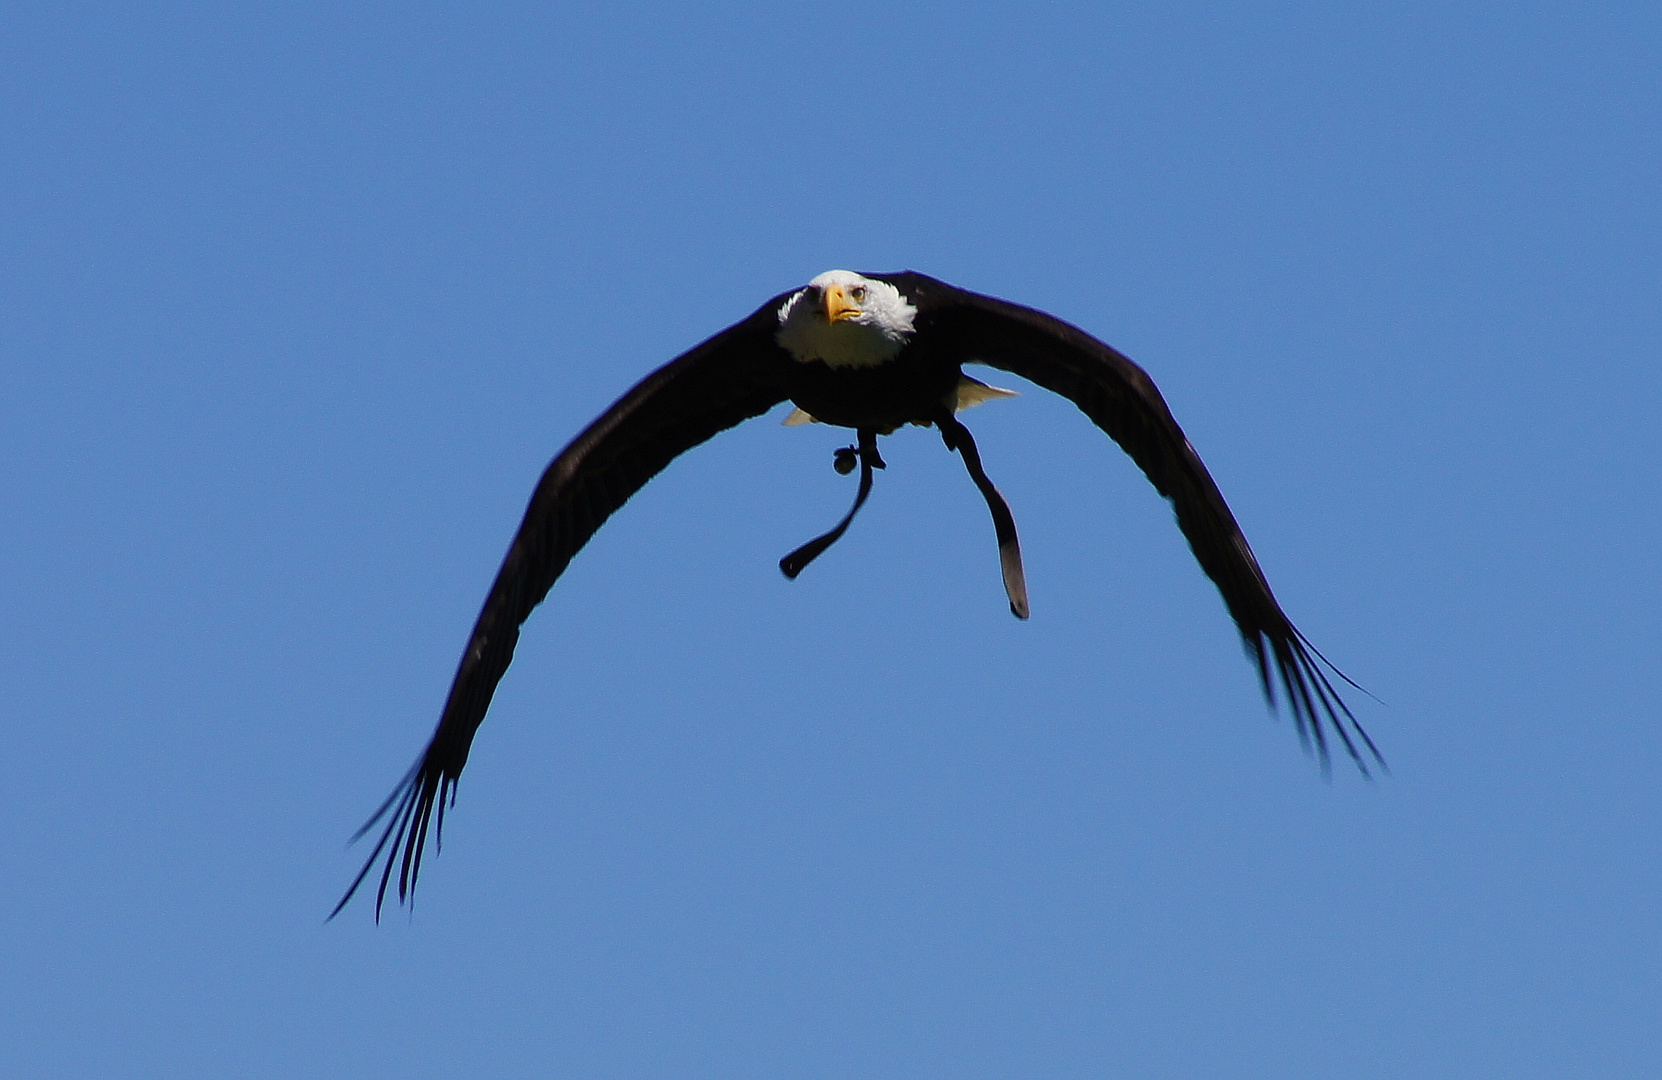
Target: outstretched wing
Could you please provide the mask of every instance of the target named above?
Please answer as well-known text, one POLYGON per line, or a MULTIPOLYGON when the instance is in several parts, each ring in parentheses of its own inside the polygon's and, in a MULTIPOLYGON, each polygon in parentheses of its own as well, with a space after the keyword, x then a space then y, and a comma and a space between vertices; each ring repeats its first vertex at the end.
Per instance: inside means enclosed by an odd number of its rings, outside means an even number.
POLYGON ((1382 767, 1385 763, 1322 669, 1322 663, 1347 683, 1356 686, 1313 647, 1282 610, 1227 503, 1147 373, 1118 351, 1062 320, 1030 308, 962 290, 918 273, 875 275, 896 285, 919 310, 916 322, 919 337, 929 333, 957 355, 1012 372, 1069 399, 1128 453, 1162 495, 1173 503, 1178 524, 1202 568, 1218 588, 1258 668, 1266 698, 1274 705, 1279 681, 1301 739, 1327 763, 1327 729, 1334 731, 1364 775, 1369 769, 1361 748, 1382 767))
POLYGON ((469 638, 435 733, 419 760, 353 840, 386 822, 373 852, 329 918, 345 906, 385 852, 376 901, 377 920, 396 867, 399 902, 413 895, 430 824, 436 807, 435 843, 440 839, 446 799, 454 800, 454 788, 497 685, 511 662, 521 625, 543 599, 574 556, 613 512, 680 454, 728 428, 768 410, 786 397, 775 376, 783 354, 773 339, 780 296, 750 316, 660 368, 628 392, 563 450, 544 472, 469 638))

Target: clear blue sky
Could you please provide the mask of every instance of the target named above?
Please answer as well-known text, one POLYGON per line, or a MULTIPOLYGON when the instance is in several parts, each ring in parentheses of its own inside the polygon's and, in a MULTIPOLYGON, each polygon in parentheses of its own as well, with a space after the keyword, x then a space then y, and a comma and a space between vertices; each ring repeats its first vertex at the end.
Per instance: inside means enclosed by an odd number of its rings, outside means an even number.
POLYGON ((1654 4, 1139 5, 276 4, 12 4, 0 14, 0 854, 0 1074, 9 1077, 1499 1078, 1648 1076, 1662 1057, 1659 670, 1662 653, 1662 11, 1654 4), (1311 640, 1386 704, 1350 697, 1395 770, 1371 785, 1339 763, 1330 783, 1265 707, 1222 605, 1143 476, 1071 406, 1035 390, 967 416, 1024 532, 1034 618, 1007 615, 984 506, 932 431, 897 434, 873 499, 849 537, 792 584, 774 562, 843 513, 853 484, 829 468, 841 432, 756 421, 682 458, 606 526, 533 618, 479 740, 414 914, 325 916, 364 853, 343 846, 429 735, 468 629, 542 466, 570 437, 649 369, 829 267, 917 270, 1052 311, 1123 349, 1150 370, 1235 509, 1283 603, 1311 640))

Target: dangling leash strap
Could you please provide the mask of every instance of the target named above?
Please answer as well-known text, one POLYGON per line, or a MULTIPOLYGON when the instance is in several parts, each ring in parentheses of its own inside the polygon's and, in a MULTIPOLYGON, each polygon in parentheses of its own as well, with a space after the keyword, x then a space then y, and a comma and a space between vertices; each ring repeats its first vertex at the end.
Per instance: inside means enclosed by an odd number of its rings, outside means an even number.
POLYGON ((997 539, 1003 580, 1012 614, 1021 619, 1029 618, 1029 607, 1018 537, 1012 513, 1003 497, 987 476, 982 466, 976 445, 969 431, 948 411, 944 410, 935 420, 947 448, 960 454, 973 480, 985 499, 992 516, 997 539))
POLYGON ((780 560, 779 567, 788 579, 793 579, 816 558, 841 538, 868 497, 873 484, 873 469, 885 467, 876 447, 876 432, 871 429, 860 429, 858 433, 859 444, 857 452, 860 461, 861 473, 857 495, 852 507, 835 528, 803 545, 780 560))

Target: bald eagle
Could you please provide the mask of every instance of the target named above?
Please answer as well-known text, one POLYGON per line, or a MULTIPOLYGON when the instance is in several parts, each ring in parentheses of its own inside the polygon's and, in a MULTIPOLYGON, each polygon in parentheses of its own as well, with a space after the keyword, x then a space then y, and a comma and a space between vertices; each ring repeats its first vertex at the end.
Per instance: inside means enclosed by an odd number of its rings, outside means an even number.
POLYGON ((398 901, 413 897, 430 824, 438 841, 446 808, 498 683, 510 664, 522 624, 602 523, 679 454, 787 400, 796 405, 786 424, 817 422, 854 429, 856 440, 833 456, 838 473, 861 471, 854 505, 836 527, 785 556, 779 566, 792 579, 844 533, 870 493, 874 470, 885 468, 876 441, 907 423, 937 428, 947 449, 958 453, 991 511, 1010 611, 1023 620, 1030 613, 1016 529, 1009 507, 984 470, 974 441, 955 413, 1008 393, 963 375, 962 364, 977 363, 1006 370, 1069 399, 1125 450, 1174 509, 1177 521, 1202 569, 1219 589, 1274 708, 1278 684, 1301 740, 1326 765, 1330 730, 1364 774, 1384 761, 1321 667, 1356 686, 1322 657, 1283 612, 1226 502, 1148 375, 1120 352, 1058 318, 1024 306, 967 291, 915 272, 864 274, 835 270, 769 300, 752 314, 651 373, 585 429, 551 462, 538 484, 467 643, 436 730, 416 764, 353 839, 360 839, 384 821, 379 841, 330 917, 345 906, 385 852, 374 909, 377 921, 396 869, 398 901))

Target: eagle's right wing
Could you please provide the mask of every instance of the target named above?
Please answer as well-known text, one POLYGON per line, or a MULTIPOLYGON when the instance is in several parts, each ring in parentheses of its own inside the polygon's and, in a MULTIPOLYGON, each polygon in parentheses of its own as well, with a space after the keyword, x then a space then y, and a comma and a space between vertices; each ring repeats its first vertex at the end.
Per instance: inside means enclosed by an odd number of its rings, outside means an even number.
POLYGON ((396 867, 399 902, 413 895, 431 819, 437 808, 435 843, 441 834, 446 799, 454 800, 454 788, 497 685, 512 659, 521 626, 577 553, 612 513, 680 454, 732 426, 767 411, 786 396, 776 376, 785 354, 775 342, 776 312, 787 293, 652 373, 597 419, 554 459, 542 476, 471 633, 436 730, 417 763, 353 839, 386 822, 373 852, 330 916, 344 908, 385 851, 376 900, 377 920, 396 867))

